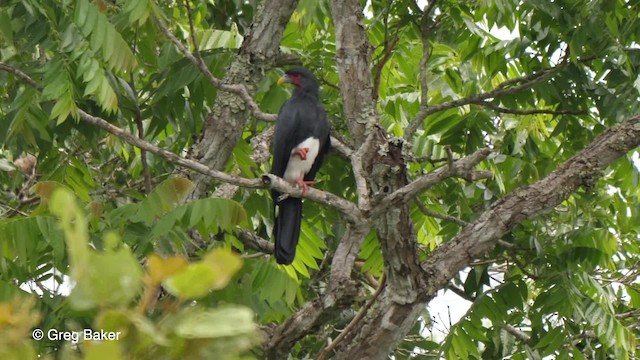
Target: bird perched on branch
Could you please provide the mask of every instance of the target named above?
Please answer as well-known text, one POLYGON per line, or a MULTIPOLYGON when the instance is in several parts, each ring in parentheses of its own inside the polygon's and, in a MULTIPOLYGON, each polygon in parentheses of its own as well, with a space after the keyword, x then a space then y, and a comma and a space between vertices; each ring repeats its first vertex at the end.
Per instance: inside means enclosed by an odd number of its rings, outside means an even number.
MULTIPOLYGON (((282 105, 278 115, 275 132, 273 151, 272 174, 283 178, 288 182, 302 188, 304 195, 314 179, 330 146, 329 125, 325 112, 319 98, 319 84, 314 75, 304 67, 296 67, 287 71, 283 77, 278 80, 278 84, 289 83, 295 87, 290 99, 282 105)), ((276 191, 272 191, 275 215, 275 256, 278 264, 289 264, 293 261, 299 239, 302 214, 302 199, 284 195, 276 191)))

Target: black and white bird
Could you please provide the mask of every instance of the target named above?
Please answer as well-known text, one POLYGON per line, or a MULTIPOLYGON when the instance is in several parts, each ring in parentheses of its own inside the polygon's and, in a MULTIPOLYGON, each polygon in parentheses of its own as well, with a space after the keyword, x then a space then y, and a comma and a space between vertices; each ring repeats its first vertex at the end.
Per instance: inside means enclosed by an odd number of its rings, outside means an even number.
MULTIPOLYGON (((296 67, 287 71, 283 77, 278 80, 278 84, 289 83, 295 87, 291 98, 283 104, 279 112, 275 132, 275 136, 273 149, 272 174, 281 177, 288 182, 303 188, 303 196, 314 181, 316 175, 330 146, 329 124, 324 110, 319 98, 319 84, 314 75, 304 67, 296 67)), ((282 196, 278 191, 272 191, 272 197, 274 202, 275 222, 274 230, 275 236, 275 255, 277 263, 289 265, 293 262, 299 238, 302 214, 302 199, 289 196, 282 196)))

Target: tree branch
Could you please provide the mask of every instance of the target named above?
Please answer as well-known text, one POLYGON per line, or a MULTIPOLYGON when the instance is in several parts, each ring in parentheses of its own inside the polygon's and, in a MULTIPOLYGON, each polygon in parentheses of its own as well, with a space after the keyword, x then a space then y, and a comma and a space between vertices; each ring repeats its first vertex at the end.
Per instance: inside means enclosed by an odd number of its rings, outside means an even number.
MULTIPOLYGON (((218 90, 214 103, 204 122, 200 138, 194 143, 189 154, 189 158, 197 160, 213 169, 224 170, 238 141, 241 141, 243 133, 252 113, 259 119, 270 121, 276 120, 276 115, 262 113, 250 94, 268 69, 272 68, 277 61, 283 60, 280 51, 280 45, 284 29, 290 20, 291 15, 296 8, 298 0, 273 0, 266 2, 261 2, 254 14, 252 26, 245 36, 234 60, 229 63, 221 80, 213 77, 203 64, 193 63, 205 76, 218 90)), ((209 194, 211 181, 211 177, 197 173, 187 174, 195 185, 187 199, 200 198, 209 194)), ((182 45, 165 26, 162 30, 165 34, 192 63, 195 56, 189 56, 182 45)))
POLYGON ((426 304, 436 296, 438 290, 446 287, 455 275, 474 260, 482 257, 508 232, 518 224, 556 206, 566 199, 582 185, 590 186, 611 163, 631 150, 640 145, 640 115, 636 115, 599 135, 590 145, 563 164, 545 178, 531 185, 520 188, 495 203, 476 220, 468 225, 455 237, 435 250, 428 259, 421 263, 423 282, 419 282, 418 296, 412 299, 398 298, 387 285, 379 298, 379 303, 372 308, 378 310, 366 315, 361 327, 351 332, 357 335, 347 338, 348 345, 338 350, 335 359, 349 359, 360 358, 383 359, 392 351, 407 333, 426 304))
POLYGON ((591 144, 567 161, 546 177, 531 185, 520 188, 495 203, 475 221, 467 226, 454 238, 434 251, 429 259, 423 263, 428 289, 438 289, 444 287, 453 276, 473 260, 481 257, 494 246, 499 239, 518 224, 556 206, 566 199, 581 186, 589 186, 599 177, 600 173, 620 157, 640 144, 640 115, 635 115, 622 123, 607 130, 598 136, 591 144))
POLYGON ((240 84, 227 84, 222 80, 215 77, 208 68, 202 59, 190 52, 182 43, 158 18, 154 18, 155 23, 161 31, 178 49, 184 56, 194 64, 213 86, 219 89, 239 96, 244 101, 256 118, 265 121, 274 122, 277 118, 277 114, 266 113, 261 110, 244 85, 240 84))
POLYGON ((413 197, 420 192, 441 182, 445 179, 451 177, 462 177, 466 179, 476 180, 493 176, 488 172, 484 172, 476 173, 471 169, 487 157, 490 153, 490 149, 484 148, 464 158, 453 162, 450 166, 444 166, 433 171, 425 175, 388 195, 379 202, 368 214, 373 218, 385 212, 389 207, 408 202, 413 197))
MULTIPOLYGON (((224 182, 247 188, 270 188, 289 195, 297 197, 302 197, 302 189, 293 186, 277 176, 270 174, 263 175, 261 179, 250 179, 228 174, 222 171, 214 170, 199 162, 181 157, 171 152, 149 143, 122 129, 117 127, 98 117, 93 117, 79 108, 78 112, 80 119, 103 129, 130 144, 157 155, 172 163, 224 182)), ((304 197, 328 206, 333 207, 341 211, 347 220, 356 223, 362 222, 362 215, 359 209, 352 203, 333 194, 313 188, 309 188, 304 197)))
POLYGON ((420 72, 419 76, 421 91, 421 102, 420 107, 425 110, 428 106, 428 90, 427 67, 431 54, 431 48, 429 43, 433 29, 435 28, 436 24, 432 17, 432 13, 438 0, 431 0, 422 12, 422 20, 420 25, 421 33, 421 40, 423 48, 422 51, 422 56, 420 62, 420 72))
POLYGON ((561 62, 559 65, 541 70, 536 73, 507 80, 503 82, 490 91, 459 99, 449 101, 436 105, 420 109, 407 128, 405 134, 406 139, 410 138, 421 125, 424 120, 428 115, 456 107, 481 102, 488 99, 515 93, 522 90, 530 88, 536 84, 541 82, 560 69, 567 65, 561 62))
POLYGON ((521 341, 528 344, 530 342, 531 338, 530 336, 520 330, 517 329, 513 326, 509 324, 504 324, 503 329, 521 341))
POLYGON ((273 243, 259 236, 253 232, 246 229, 238 228, 234 233, 239 240, 246 246, 265 254, 273 254, 274 247, 273 243))
POLYGON ((383 277, 378 287, 374 293, 364 306, 362 307, 358 313, 351 321, 343 330, 340 335, 329 344, 325 348, 321 350, 317 357, 317 360, 322 360, 326 359, 329 355, 336 347, 340 342, 344 340, 351 330, 353 330, 358 323, 363 319, 367 312, 371 307, 377 299, 385 285, 386 281, 386 277, 383 277))
POLYGON ((480 101, 475 104, 487 107, 500 113, 507 113, 517 115, 547 114, 554 115, 583 115, 588 114, 588 111, 582 110, 562 110, 540 109, 532 109, 526 110, 512 109, 498 106, 491 103, 487 101, 480 101))
POLYGON ((4 63, 0 62, 0 70, 3 70, 9 72, 13 74, 21 80, 25 82, 29 85, 36 89, 41 90, 40 89, 37 83, 28 75, 17 68, 11 65, 4 63))
POLYGON ((460 226, 465 226, 469 224, 467 222, 450 215, 440 213, 429 210, 419 199, 417 196, 413 198, 419 210, 425 215, 431 217, 436 218, 447 221, 452 222, 460 226))
POLYGON ((341 240, 332 261, 327 291, 317 298, 306 303, 286 321, 274 328, 267 330, 267 342, 265 346, 268 359, 279 360, 287 357, 294 343, 322 325, 334 319, 334 315, 342 310, 351 306, 353 298, 357 295, 358 288, 351 278, 351 274, 360 245, 370 228, 366 223, 356 225, 349 225, 345 234, 341 240))
POLYGON ((383 49, 379 59, 375 64, 373 68, 373 84, 371 96, 373 102, 376 103, 379 97, 379 88, 383 69, 385 65, 391 57, 399 41, 399 35, 400 27, 397 27, 394 32, 393 37, 390 41, 389 36, 389 22, 390 10, 394 2, 389 2, 385 8, 384 25, 384 37, 382 45, 383 49))

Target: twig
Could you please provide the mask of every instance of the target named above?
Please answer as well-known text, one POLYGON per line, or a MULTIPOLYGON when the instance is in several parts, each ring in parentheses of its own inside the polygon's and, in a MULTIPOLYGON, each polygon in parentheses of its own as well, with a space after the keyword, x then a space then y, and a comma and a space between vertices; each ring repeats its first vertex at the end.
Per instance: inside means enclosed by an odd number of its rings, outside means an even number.
POLYGON ((507 113, 517 115, 528 115, 539 114, 562 115, 584 115, 588 113, 587 111, 583 110, 562 110, 540 109, 532 109, 526 110, 512 109, 498 106, 491 103, 487 101, 480 101, 475 104, 487 107, 501 113, 507 113))
POLYGON ((503 329, 521 341, 525 343, 529 343, 531 339, 531 337, 525 333, 520 330, 516 329, 516 328, 509 324, 505 324, 504 326, 503 324, 503 329))
POLYGON ((445 102, 440 104, 422 108, 416 115, 407 128, 405 134, 405 138, 412 136, 422 123, 425 118, 431 114, 452 108, 480 102, 492 98, 514 93, 529 88, 538 83, 543 81, 552 74, 565 66, 565 62, 556 66, 543 69, 535 73, 507 80, 501 83, 492 90, 475 95, 445 102))
MULTIPOLYGON (((143 140, 145 137, 144 128, 140 106, 138 102, 138 93, 135 86, 134 74, 132 72, 130 75, 130 85, 132 93, 135 98, 131 100, 135 102, 135 121, 138 133, 138 137, 143 140)), ((143 149, 141 149, 140 158, 143 171, 144 185, 145 193, 150 194, 152 185, 149 167, 147 159, 147 152, 143 149)))
POLYGON ((477 297, 472 296, 468 295, 465 291, 452 284, 446 285, 446 289, 451 291, 463 299, 464 299, 472 303, 476 301, 477 297))
POLYGON ((454 223, 461 226, 465 226, 468 225, 468 222, 449 215, 435 212, 428 209, 418 198, 419 197, 414 197, 414 201, 421 212, 426 215, 431 217, 436 218, 454 223))
POLYGON ((195 56, 200 62, 204 63, 204 62, 199 51, 199 47, 192 14, 191 8, 189 2, 191 0, 184 0, 184 4, 187 12, 188 19, 190 30, 190 35, 194 50, 193 49, 193 53, 196 55, 195 56))
POLYGON ((317 360, 325 360, 329 355, 336 347, 339 343, 343 341, 346 337, 364 317, 373 304, 381 293, 385 286, 386 282, 386 276, 383 275, 379 285, 375 292, 366 304, 361 308, 359 312, 335 339, 323 349, 320 352, 317 357, 317 360))
POLYGON ((526 265, 518 258, 516 252, 517 246, 509 242, 500 239, 497 243, 506 249, 506 250, 509 255, 509 259, 511 259, 524 275, 534 280, 538 280, 540 277, 530 272, 526 269, 526 265))
POLYGON ((335 90, 340 91, 340 87, 330 82, 323 77, 319 76, 318 75, 318 79, 320 83, 329 87, 335 90))
POLYGON ((0 70, 3 70, 11 73, 25 82, 29 85, 39 90, 41 90, 40 89, 38 85, 30 76, 18 69, 8 64, 0 62, 0 70))
POLYGON ((379 88, 383 69, 385 65, 391 57, 399 41, 398 32, 399 34, 400 27, 396 27, 392 40, 389 40, 389 18, 390 8, 393 2, 389 2, 385 10, 384 25, 383 51, 378 62, 374 65, 373 74, 373 83, 371 95, 374 103, 376 103, 379 97, 379 88))
POLYGON ((421 33, 421 40, 423 48, 420 63, 420 72, 419 76, 421 91, 421 108, 428 108, 428 88, 429 90, 427 75, 427 67, 431 54, 431 47, 429 43, 433 29, 435 28, 436 24, 432 17, 432 11, 433 11, 438 0, 431 0, 422 13, 422 20, 420 25, 421 33))
POLYGON ((447 162, 448 166, 452 168, 453 166, 454 159, 453 157, 453 153, 450 145, 445 145, 444 149, 445 148, 447 156, 447 162))
MULTIPOLYGON (((250 179, 228 174, 222 171, 214 170, 203 164, 196 161, 184 158, 164 149, 158 147, 114 125, 99 117, 93 116, 78 108, 77 113, 81 120, 98 127, 120 138, 126 142, 141 149, 157 155, 174 164, 227 183, 243 187, 256 189, 263 188, 268 188, 297 197, 302 197, 303 193, 301 189, 272 174, 265 174, 259 179, 250 179)), ((334 194, 313 188, 309 188, 304 197, 324 205, 336 208, 345 215, 346 220, 354 224, 362 224, 365 218, 358 207, 349 201, 334 194)), ((37 87, 37 83, 27 75, 23 73, 26 79, 22 79, 37 87)))
POLYGON ((640 318, 640 309, 635 309, 627 312, 616 314, 615 315, 616 319, 621 320, 629 318, 633 318, 636 319, 640 318))
POLYGON ((184 56, 194 64, 213 86, 223 91, 229 92, 240 96, 257 119, 272 122, 277 120, 277 115, 263 112, 259 107, 250 94, 245 86, 241 84, 226 84, 224 81, 217 78, 211 73, 204 62, 199 59, 184 46, 176 37, 158 18, 154 18, 156 24, 164 35, 173 43, 184 56))

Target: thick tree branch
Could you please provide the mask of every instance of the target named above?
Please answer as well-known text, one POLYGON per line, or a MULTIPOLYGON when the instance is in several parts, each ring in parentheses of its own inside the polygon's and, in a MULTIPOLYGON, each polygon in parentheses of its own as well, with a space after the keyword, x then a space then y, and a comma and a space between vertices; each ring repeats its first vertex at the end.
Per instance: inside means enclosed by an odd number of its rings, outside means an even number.
POLYGON ((279 360, 287 357, 291 348, 295 342, 310 333, 315 329, 333 320, 334 316, 342 310, 351 306, 353 298, 357 295, 358 289, 357 284, 351 280, 351 274, 360 245, 369 230, 368 224, 360 224, 356 226, 349 226, 333 257, 327 291, 317 298, 304 304, 304 306, 283 323, 272 329, 266 330, 267 340, 265 347, 268 359, 279 360))
POLYGON ((331 7, 332 16, 335 28, 336 48, 336 59, 340 80, 340 86, 343 103, 343 111, 348 127, 357 147, 363 142, 366 136, 365 130, 368 125, 375 121, 376 116, 375 107, 371 97, 372 83, 370 60, 370 46, 363 22, 364 18, 362 8, 359 1, 349 0, 331 0, 331 7))
POLYGON ((600 135, 586 148, 563 164, 545 178, 531 185, 518 189, 495 203, 475 221, 467 226, 454 238, 434 251, 428 259, 421 264, 424 282, 420 283, 421 294, 408 302, 399 300, 386 286, 379 298, 379 303, 372 308, 378 309, 365 317, 360 328, 351 332, 358 335, 349 338, 344 343, 350 343, 344 348, 339 349, 335 359, 352 359, 356 358, 385 359, 407 333, 426 304, 436 296, 438 290, 446 287, 455 274, 475 260, 483 256, 509 231, 518 224, 556 206, 566 199, 581 186, 590 186, 611 163, 631 150, 640 145, 640 115, 636 115, 600 135))
MULTIPOLYGON (((234 59, 227 67, 223 78, 217 79, 210 74, 202 63, 194 63, 218 89, 214 103, 204 122, 201 136, 191 149, 190 157, 214 169, 221 170, 225 169, 236 145, 240 140, 252 113, 259 119, 270 121, 276 120, 276 115, 262 113, 250 94, 263 76, 266 71, 272 68, 277 61, 282 59, 279 47, 284 29, 297 5, 297 0, 274 0, 261 3, 256 11, 251 28, 245 36, 238 52, 234 59)), ((208 195, 212 178, 198 173, 186 174, 195 183, 189 199, 200 198, 208 195)), ((192 61, 196 57, 187 55, 188 51, 180 50, 192 61)), ((163 30, 170 39, 173 34, 167 30, 163 30)), ((180 41, 171 41, 180 49, 180 41)))
POLYGON ((486 158, 490 153, 490 149, 483 148, 468 156, 459 160, 453 162, 452 166, 444 166, 433 171, 406 185, 383 198, 369 213, 370 217, 375 217, 385 212, 389 207, 404 203, 406 203, 418 193, 441 182, 445 179, 451 177, 461 177, 474 180, 491 177, 493 175, 489 172, 481 172, 475 175, 472 168, 486 158))
POLYGON ((591 186, 606 168, 618 158, 640 145, 640 115, 636 115, 599 135, 593 142, 546 177, 531 185, 520 188, 495 203, 475 221, 467 226, 454 238, 434 251, 430 258, 423 263, 423 267, 429 289, 438 289, 444 287, 453 276, 473 260, 481 257, 494 246, 499 239, 518 224, 556 206, 566 199, 581 186, 591 186))
MULTIPOLYGON (((263 175, 262 179, 250 179, 228 174, 222 171, 214 170, 199 162, 181 157, 171 152, 158 147, 143 140, 128 132, 109 123, 103 119, 90 115, 82 110, 77 110, 81 120, 99 127, 133 145, 163 158, 170 162, 218 180, 228 183, 247 188, 270 188, 297 197, 302 197, 302 189, 293 186, 277 176, 270 174, 263 175)), ((333 194, 313 188, 309 188, 304 197, 322 204, 336 208, 343 213, 348 221, 358 223, 362 221, 362 215, 358 208, 352 203, 333 194)))

